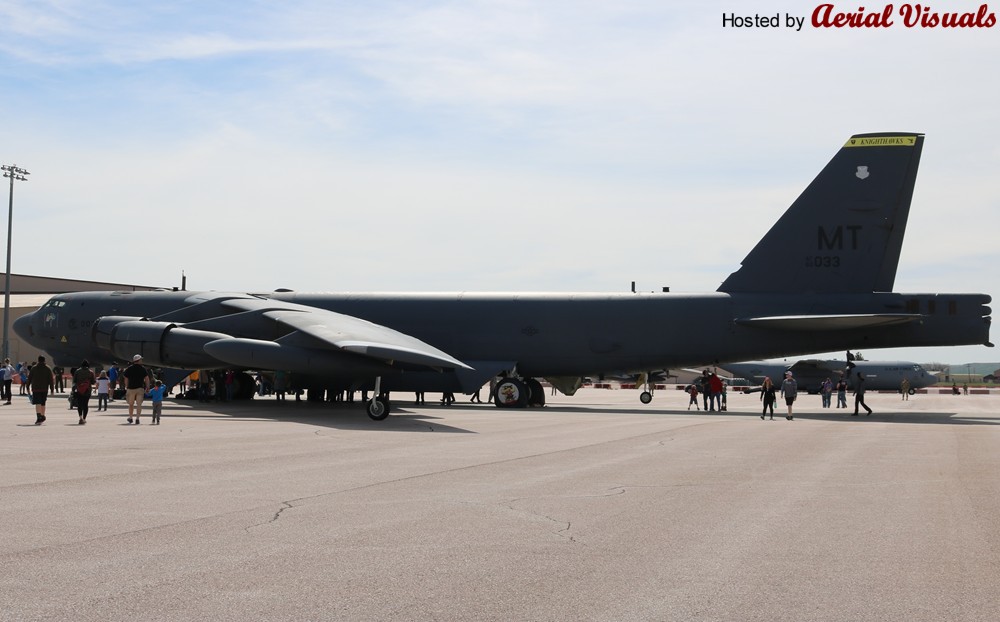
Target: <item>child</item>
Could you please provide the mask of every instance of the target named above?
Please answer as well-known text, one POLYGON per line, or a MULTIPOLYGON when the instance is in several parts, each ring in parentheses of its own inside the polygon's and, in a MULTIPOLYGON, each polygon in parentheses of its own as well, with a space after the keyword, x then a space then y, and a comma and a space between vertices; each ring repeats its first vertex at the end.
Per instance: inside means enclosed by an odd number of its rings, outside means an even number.
POLYGON ((107 411, 107 407, 110 387, 110 380, 106 371, 101 371, 100 375, 97 380, 98 407, 98 411, 102 410, 107 411))
POLYGON ((147 392, 146 397, 150 399, 152 404, 152 423, 158 425, 160 424, 160 417, 162 409, 162 403, 166 388, 160 380, 156 380, 154 386, 147 392))
POLYGON ((689 388, 690 400, 688 405, 687 410, 690 410, 690 405, 694 404, 696 406, 696 410, 700 410, 698 403, 698 390, 696 386, 692 384, 689 388))

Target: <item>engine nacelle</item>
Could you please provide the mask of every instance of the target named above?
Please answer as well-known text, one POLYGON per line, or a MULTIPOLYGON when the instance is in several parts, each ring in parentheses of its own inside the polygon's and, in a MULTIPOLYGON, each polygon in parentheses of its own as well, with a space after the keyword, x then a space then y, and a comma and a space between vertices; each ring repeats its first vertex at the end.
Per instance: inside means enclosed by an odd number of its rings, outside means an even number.
POLYGON ((118 359, 130 361, 135 354, 141 355, 146 363, 151 365, 183 369, 211 368, 224 366, 223 362, 207 354, 203 348, 206 343, 230 337, 217 332, 188 329, 173 323, 149 321, 133 317, 110 316, 101 318, 95 323, 94 332, 95 343, 100 347, 109 351, 118 359))

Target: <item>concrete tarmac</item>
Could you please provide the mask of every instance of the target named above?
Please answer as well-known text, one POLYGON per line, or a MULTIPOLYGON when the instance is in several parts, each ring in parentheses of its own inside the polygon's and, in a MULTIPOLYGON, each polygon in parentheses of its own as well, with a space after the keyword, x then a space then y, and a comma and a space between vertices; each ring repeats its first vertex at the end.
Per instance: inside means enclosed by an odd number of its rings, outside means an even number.
POLYGON ((995 620, 1000 599, 1000 397, 869 395, 874 416, 849 417, 843 410, 821 409, 818 396, 801 396, 794 421, 760 421, 758 396, 731 394, 726 413, 687 412, 685 393, 661 390, 649 406, 640 405, 636 391, 584 389, 576 397, 555 397, 545 409, 506 411, 488 405, 414 406, 400 393, 389 420, 373 423, 357 406, 265 401, 214 405, 168 401, 161 425, 127 425, 122 401, 80 425, 63 397, 50 399, 46 424, 35 427, 32 407, 23 396, 0 408, 0 487, 4 518, 0 532, 0 619, 8 620, 407 620, 907 620, 995 620))

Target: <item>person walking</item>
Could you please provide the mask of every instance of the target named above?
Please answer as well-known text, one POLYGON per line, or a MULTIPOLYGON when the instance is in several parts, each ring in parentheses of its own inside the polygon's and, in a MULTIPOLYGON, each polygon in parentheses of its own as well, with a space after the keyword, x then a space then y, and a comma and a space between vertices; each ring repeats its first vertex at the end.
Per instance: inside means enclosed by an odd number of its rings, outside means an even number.
POLYGON ((0 398, 2 398, 7 405, 11 404, 12 394, 12 383, 14 375, 17 373, 16 370, 11 363, 9 357, 3 360, 2 374, 2 391, 0 391, 0 398))
POLYGON ((859 416, 859 405, 864 408, 867 412, 866 416, 870 416, 872 414, 872 410, 864 403, 865 389, 865 378, 862 373, 858 373, 856 382, 854 396, 855 394, 855 411, 852 416, 859 416))
POLYGON ((774 408, 774 404, 776 400, 775 387, 769 377, 765 377, 761 387, 761 400, 763 404, 763 408, 761 418, 763 421, 765 418, 765 414, 770 410, 770 420, 773 420, 774 408))
POLYGON ((132 364, 122 372, 122 376, 125 380, 126 386, 126 401, 128 405, 128 424, 133 424, 133 412, 135 424, 140 424, 141 410, 144 396, 149 387, 148 372, 142 364, 142 356, 136 353, 132 360, 132 364))
POLYGON ((797 383, 795 380, 791 371, 785 371, 785 379, 784 379, 781 386, 781 393, 786 402, 787 408, 786 420, 793 420, 793 404, 797 396, 797 383))
MULTIPOLYGON (((162 412, 162 405, 164 396, 166 391, 166 387, 160 380, 156 380, 154 385, 148 392, 146 396, 150 398, 152 406, 152 425, 159 425, 162 412)), ((137 421, 138 424, 138 416, 137 421)))
POLYGON ((50 387, 54 384, 54 375, 51 369, 45 363, 45 357, 41 354, 38 358, 38 363, 32 367, 28 373, 27 383, 31 389, 31 394, 32 402, 35 406, 36 418, 35 425, 41 425, 46 419, 45 413, 46 407, 46 401, 50 387))
POLYGON ((107 411, 111 383, 107 372, 102 370, 97 380, 98 411, 107 411))
POLYGON ((82 425, 86 423, 86 419, 89 412, 89 401, 91 397, 93 387, 97 381, 96 376, 89 366, 89 362, 85 359, 74 373, 72 389, 76 398, 76 404, 79 417, 78 423, 82 425))

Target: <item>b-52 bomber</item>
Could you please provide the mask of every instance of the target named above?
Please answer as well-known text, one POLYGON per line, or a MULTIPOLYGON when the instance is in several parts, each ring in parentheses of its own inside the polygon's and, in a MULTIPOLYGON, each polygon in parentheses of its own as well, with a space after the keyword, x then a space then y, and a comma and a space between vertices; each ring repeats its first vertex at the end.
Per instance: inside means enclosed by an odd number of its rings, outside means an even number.
POLYGON ((292 373, 297 387, 365 386, 375 388, 366 410, 374 420, 386 418, 390 408, 384 392, 406 390, 473 392, 491 378, 499 377, 494 394, 497 407, 519 407, 545 399, 539 378, 571 394, 583 377, 613 372, 639 372, 839 350, 981 344, 990 346, 990 295, 892 292, 924 138, 923 134, 899 132, 854 135, 847 142, 714 293, 301 293, 280 291, 261 294, 179 291, 70 293, 53 296, 40 309, 15 321, 15 330, 23 339, 49 354, 56 365, 76 366, 82 359, 107 364, 141 354, 148 365, 163 367, 174 383, 193 369, 281 370, 292 373))

